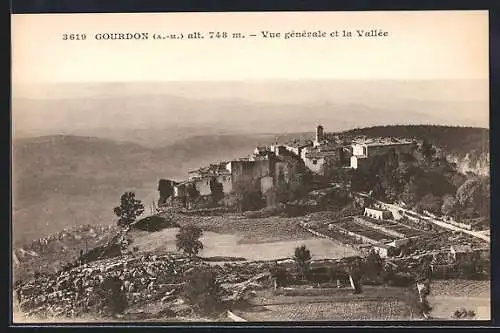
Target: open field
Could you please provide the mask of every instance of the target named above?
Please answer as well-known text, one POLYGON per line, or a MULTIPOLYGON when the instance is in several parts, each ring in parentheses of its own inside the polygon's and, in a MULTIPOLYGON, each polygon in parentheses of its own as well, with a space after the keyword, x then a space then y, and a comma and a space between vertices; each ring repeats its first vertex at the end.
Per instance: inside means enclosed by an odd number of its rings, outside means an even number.
MULTIPOLYGON (((270 260, 283 258, 293 256, 294 249, 298 246, 305 244, 310 249, 313 259, 338 258, 357 254, 356 251, 350 248, 341 246, 329 240, 320 238, 309 237, 308 239, 297 240, 279 241, 252 244, 247 242, 241 242, 244 236, 232 234, 222 234, 209 231, 205 231, 201 239, 204 248, 199 255, 209 257, 221 256, 242 257, 248 260, 270 260)), ((175 236, 178 231, 177 227, 152 233, 144 232, 134 232, 128 233, 133 241, 131 247, 138 247, 139 251, 154 251, 158 250, 169 251, 176 251, 175 240, 175 236)))
POLYGON ((236 234, 240 236, 240 243, 265 243, 277 241, 298 240, 311 238, 311 234, 304 230, 298 223, 304 218, 287 218, 277 217, 255 218, 243 218, 240 216, 228 214, 221 216, 189 216, 180 214, 176 214, 172 219, 180 225, 191 224, 197 225, 205 231, 210 231, 225 234, 236 234))

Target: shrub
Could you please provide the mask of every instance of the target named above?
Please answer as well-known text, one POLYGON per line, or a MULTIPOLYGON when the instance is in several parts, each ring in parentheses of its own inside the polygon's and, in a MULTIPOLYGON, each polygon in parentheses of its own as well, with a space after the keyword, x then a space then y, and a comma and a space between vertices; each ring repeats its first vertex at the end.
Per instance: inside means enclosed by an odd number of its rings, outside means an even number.
POLYGON ((109 314, 114 315, 119 314, 124 312, 128 305, 127 299, 125 293, 122 289, 122 282, 119 278, 115 276, 116 277, 109 277, 105 279, 102 285, 103 301, 104 301, 105 309, 109 314))
POLYGON ((294 254, 294 259, 297 265, 299 272, 300 275, 302 279, 306 278, 307 275, 309 270, 309 265, 312 257, 310 252, 305 245, 296 248, 294 254))

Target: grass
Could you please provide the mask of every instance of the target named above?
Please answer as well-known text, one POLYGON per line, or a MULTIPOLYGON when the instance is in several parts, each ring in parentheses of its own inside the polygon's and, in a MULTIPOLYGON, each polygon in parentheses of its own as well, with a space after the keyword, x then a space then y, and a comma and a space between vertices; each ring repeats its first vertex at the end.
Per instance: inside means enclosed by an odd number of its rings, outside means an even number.
MULTIPOLYGON (((338 258, 356 254, 355 250, 335 244, 331 241, 326 239, 310 237, 307 239, 297 240, 277 241, 264 243, 258 242, 253 244, 241 239, 245 239, 245 235, 235 234, 222 234, 209 231, 205 231, 201 239, 204 248, 199 255, 206 257, 224 256, 227 257, 242 257, 248 260, 270 260, 283 258, 292 256, 295 248, 303 244, 307 246, 311 251, 313 259, 338 258)), ((177 227, 156 232, 151 233, 143 232, 131 232, 129 234, 133 241, 130 247, 138 247, 140 251, 176 251, 175 240, 175 236, 178 231, 177 227)))
POLYGON ((300 227, 299 222, 303 220, 302 218, 289 218, 273 217, 248 219, 228 214, 223 216, 212 216, 206 217, 192 216, 176 215, 174 221, 182 225, 190 223, 198 226, 204 230, 225 234, 235 234, 241 236, 239 242, 252 244, 278 241, 307 239, 311 237, 310 233, 300 227))

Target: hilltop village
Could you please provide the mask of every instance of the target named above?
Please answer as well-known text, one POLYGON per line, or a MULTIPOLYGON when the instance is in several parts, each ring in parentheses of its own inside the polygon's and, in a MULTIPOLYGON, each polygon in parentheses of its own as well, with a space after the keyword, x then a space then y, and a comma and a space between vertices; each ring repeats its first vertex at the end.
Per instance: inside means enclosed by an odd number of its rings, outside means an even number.
MULTIPOLYGON (((312 212, 338 210, 337 219, 329 223, 310 225, 306 222, 301 223, 302 227, 314 234, 336 240, 360 250, 375 250, 383 257, 402 255, 406 248, 422 245, 422 249, 466 252, 488 252, 485 242, 489 242, 489 219, 484 210, 479 212, 471 208, 476 202, 460 207, 456 201, 452 209, 448 209, 448 200, 463 187, 469 186, 476 178, 467 181, 461 178, 459 190, 447 185, 445 177, 460 177, 458 173, 454 174, 445 158, 439 155, 433 146, 411 138, 383 137, 379 138, 353 137, 325 132, 323 126, 318 125, 313 140, 293 140, 288 142, 256 147, 251 156, 217 163, 189 172, 189 179, 181 182, 161 180, 159 188, 160 193, 159 212, 174 208, 208 213, 209 209, 216 210, 246 212, 246 217, 285 216, 302 216, 312 212), (464 233, 454 243, 443 240, 426 242, 431 235, 439 235, 440 230, 464 233), (414 156, 419 156, 426 169, 419 177, 419 168, 413 165, 414 156), (441 178, 435 177, 438 172, 447 174, 441 178), (461 215, 461 209, 467 210, 469 215, 461 215), (407 170, 416 170, 409 178, 407 170), (405 172, 396 176, 402 167, 405 172), (427 175, 434 177, 430 182, 427 175)), ((475 201, 485 201, 487 188, 484 192, 485 197, 475 201)), ((484 181, 477 186, 484 186, 484 181)), ((471 190, 466 188, 462 192, 471 190)))
POLYGON ((281 182, 288 183, 298 173, 305 174, 320 179, 339 169, 358 169, 375 157, 386 154, 391 151, 410 154, 417 148, 417 141, 410 139, 401 139, 389 138, 369 139, 361 137, 353 138, 342 137, 335 134, 325 133, 323 126, 319 125, 316 129, 315 140, 295 140, 281 144, 277 142, 269 146, 262 146, 256 147, 251 156, 230 161, 220 162, 189 172, 189 179, 181 182, 171 182, 172 191, 171 204, 179 206, 188 206, 188 196, 198 195, 206 201, 217 191, 221 191, 224 195, 230 195, 237 188, 257 188, 263 195, 281 182))

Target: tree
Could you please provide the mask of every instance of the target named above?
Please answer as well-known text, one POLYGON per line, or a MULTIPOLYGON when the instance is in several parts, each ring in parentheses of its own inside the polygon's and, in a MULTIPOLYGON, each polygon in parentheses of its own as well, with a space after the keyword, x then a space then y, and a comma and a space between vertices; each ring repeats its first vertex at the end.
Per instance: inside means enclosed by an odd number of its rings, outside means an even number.
POLYGON ((455 210, 457 205, 457 201, 453 195, 448 194, 443 197, 443 203, 441 207, 441 212, 445 215, 452 215, 455 210))
POLYGON ((184 277, 185 282, 183 288, 182 293, 187 302, 195 306, 199 310, 208 313, 215 311, 221 300, 222 289, 217 281, 217 275, 211 268, 206 268, 194 267, 185 272, 184 277))
MULTIPOLYGON (((490 198, 490 186, 488 177, 480 178, 482 177, 473 177, 462 184, 456 191, 456 199, 458 204, 458 208, 463 211, 469 211, 470 213, 465 215, 487 215, 489 214, 490 198)), ((474 216, 467 216, 472 217, 474 216)))
POLYGON ((361 265, 361 260, 357 257, 356 260, 348 265, 347 269, 347 273, 349 274, 351 281, 355 290, 353 292, 357 294, 362 292, 362 286, 361 281, 363 277, 363 271, 361 265))
POLYGON ((416 203, 417 199, 417 195, 418 187, 416 180, 414 177, 410 177, 409 181, 403 186, 403 190, 401 194, 401 198, 406 205, 412 206, 416 203))
POLYGON ((158 204, 159 206, 164 205, 169 197, 172 196, 174 189, 174 182, 164 179, 160 179, 158 185, 159 197, 158 204))
POLYGON ((420 152, 422 156, 425 163, 431 163, 436 152, 436 150, 431 143, 426 140, 423 140, 420 147, 420 152))
POLYGON ((199 227, 192 225, 181 226, 179 232, 176 236, 176 246, 178 250, 181 250, 188 255, 191 256, 197 255, 199 251, 203 249, 203 244, 199 239, 203 233, 199 227))
POLYGON ((443 203, 441 198, 437 196, 435 196, 431 194, 428 194, 421 198, 417 205, 417 210, 426 210, 432 213, 439 214, 441 211, 442 205, 443 203))
POLYGON ((117 221, 118 226, 124 227, 128 226, 134 222, 138 216, 140 216, 144 211, 144 206, 141 201, 135 198, 135 192, 126 192, 121 196, 120 205, 114 208, 114 212, 119 218, 118 223, 117 221))
POLYGON ((309 270, 309 267, 311 259, 311 254, 310 252, 305 245, 301 245, 300 247, 295 248, 294 257, 294 259, 297 265, 299 272, 300 275, 302 279, 305 279, 309 270))
POLYGON ((368 276, 374 280, 377 281, 379 280, 384 271, 384 261, 376 251, 372 250, 366 258, 365 262, 363 266, 363 270, 367 276, 368 276))

